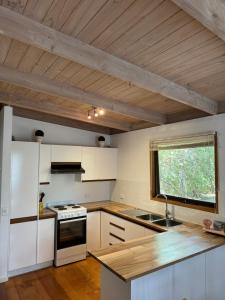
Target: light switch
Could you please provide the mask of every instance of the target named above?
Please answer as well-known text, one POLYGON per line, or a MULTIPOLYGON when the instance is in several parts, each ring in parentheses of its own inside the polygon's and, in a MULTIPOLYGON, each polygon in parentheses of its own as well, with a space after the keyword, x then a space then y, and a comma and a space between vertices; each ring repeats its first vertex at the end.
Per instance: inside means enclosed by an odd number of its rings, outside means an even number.
POLYGON ((2 207, 1 210, 1 216, 7 216, 8 214, 8 209, 6 207, 2 207))

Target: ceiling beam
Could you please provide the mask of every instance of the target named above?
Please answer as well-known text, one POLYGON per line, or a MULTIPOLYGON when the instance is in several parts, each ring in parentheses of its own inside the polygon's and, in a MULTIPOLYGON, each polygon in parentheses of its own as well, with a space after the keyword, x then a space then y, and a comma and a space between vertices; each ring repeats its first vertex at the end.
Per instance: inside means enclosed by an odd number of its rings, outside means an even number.
POLYGON ((9 37, 39 48, 72 61, 120 79, 131 83, 137 86, 153 92, 158 93, 164 96, 189 106, 206 112, 210 114, 217 114, 217 102, 196 92, 142 68, 112 55, 106 52, 84 43, 73 37, 64 34, 51 28, 30 19, 1 6, 0 9, 0 33, 9 37))
POLYGON ((76 121, 81 121, 86 123, 93 124, 95 128, 99 131, 99 127, 101 126, 109 128, 113 128, 125 132, 131 130, 131 125, 129 124, 115 121, 105 120, 101 118, 89 120, 86 113, 76 110, 76 111, 58 107, 52 102, 52 105, 48 100, 48 105, 43 105, 43 100, 41 101, 37 99, 30 98, 26 96, 15 95, 15 94, 4 92, 0 92, 0 103, 23 109, 27 109, 36 112, 47 114, 58 117, 65 118, 76 121))
POLYGON ((137 119, 157 124, 161 124, 166 123, 166 116, 163 115, 157 112, 154 112, 135 106, 116 100, 87 92, 73 86, 57 81, 48 79, 41 76, 28 73, 21 72, 17 70, 1 65, 0 66, 0 81, 4 81, 20 86, 41 92, 49 94, 66 98, 70 100, 74 100, 91 105, 109 110, 116 113, 132 117, 137 119))
POLYGON ((172 0, 174 3, 194 18, 196 19, 212 32, 223 40, 225 41, 225 2, 222 0, 215 0, 217 1, 209 0, 172 0))

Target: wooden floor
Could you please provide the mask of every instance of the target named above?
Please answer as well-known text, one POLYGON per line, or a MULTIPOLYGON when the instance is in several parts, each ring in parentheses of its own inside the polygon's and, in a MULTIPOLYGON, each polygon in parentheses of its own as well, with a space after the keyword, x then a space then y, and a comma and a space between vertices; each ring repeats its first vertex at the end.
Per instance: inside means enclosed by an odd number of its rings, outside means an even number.
POLYGON ((89 258, 83 261, 57 268, 52 267, 11 278, 8 282, 0 284, 0 300, 40 300, 71 300, 69 299, 78 300, 96 300, 100 299, 100 266, 93 258, 89 258))

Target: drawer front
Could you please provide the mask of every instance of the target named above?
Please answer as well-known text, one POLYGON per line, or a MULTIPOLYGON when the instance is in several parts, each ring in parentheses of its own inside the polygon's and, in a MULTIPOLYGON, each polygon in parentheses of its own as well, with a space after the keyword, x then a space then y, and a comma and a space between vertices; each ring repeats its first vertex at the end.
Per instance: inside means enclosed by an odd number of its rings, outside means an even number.
POLYGON ((112 215, 108 214, 109 216, 109 224, 110 222, 122 228, 125 228, 127 221, 119 217, 112 215))
POLYGON ((123 239, 125 239, 126 235, 126 229, 125 225, 123 228, 122 226, 117 224, 116 222, 110 221, 109 224, 109 232, 110 232, 123 239))
POLYGON ((115 235, 110 232, 109 235, 109 245, 119 244, 120 243, 125 242, 125 239, 123 239, 115 235))

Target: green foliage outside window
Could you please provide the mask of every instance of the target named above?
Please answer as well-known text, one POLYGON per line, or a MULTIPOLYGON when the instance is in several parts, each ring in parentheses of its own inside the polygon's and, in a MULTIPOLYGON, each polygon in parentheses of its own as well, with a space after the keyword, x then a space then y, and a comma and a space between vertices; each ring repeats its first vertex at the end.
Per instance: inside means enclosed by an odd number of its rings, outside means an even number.
POLYGON ((175 149, 158 150, 159 181, 160 187, 160 193, 181 198, 190 199, 207 202, 214 203, 216 202, 215 189, 215 159, 214 146, 207 146, 203 147, 199 147, 175 149))

